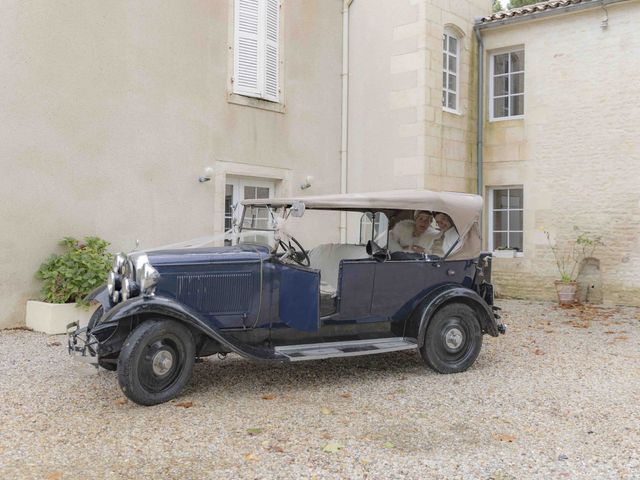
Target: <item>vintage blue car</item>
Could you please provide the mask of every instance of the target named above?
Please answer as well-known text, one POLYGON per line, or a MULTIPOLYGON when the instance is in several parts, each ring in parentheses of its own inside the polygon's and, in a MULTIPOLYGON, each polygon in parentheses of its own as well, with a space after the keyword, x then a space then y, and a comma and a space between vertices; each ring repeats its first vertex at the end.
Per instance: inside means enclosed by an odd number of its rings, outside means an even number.
POLYGON ((354 356, 417 349, 427 365, 441 374, 466 371, 479 355, 484 333, 494 336, 506 332, 494 305, 491 281, 491 255, 480 251, 479 225, 482 209, 482 197, 468 194, 405 190, 401 191, 245 201, 242 217, 229 246, 187 246, 117 254, 106 285, 94 291, 88 298, 101 304, 85 328, 69 324, 69 350, 75 357, 117 372, 121 389, 129 399, 144 406, 166 402, 179 394, 190 378, 195 360, 202 357, 233 352, 252 360, 286 362, 354 356), (322 226, 359 222, 360 238, 340 242, 339 228, 322 226), (297 222, 306 227, 299 236, 292 233, 297 222), (316 243, 307 250, 296 237, 316 243), (335 241, 318 243, 323 237, 334 233, 335 241))

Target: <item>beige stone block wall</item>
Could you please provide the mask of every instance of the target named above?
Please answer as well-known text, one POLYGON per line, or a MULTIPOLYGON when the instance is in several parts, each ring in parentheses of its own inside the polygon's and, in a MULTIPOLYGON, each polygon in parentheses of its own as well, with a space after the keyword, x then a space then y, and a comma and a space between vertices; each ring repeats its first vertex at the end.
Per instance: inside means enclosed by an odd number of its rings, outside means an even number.
POLYGON ((473 30, 473 18, 486 14, 491 9, 487 1, 448 0, 428 1, 426 5, 427 17, 426 23, 427 35, 427 45, 430 51, 430 64, 427 73, 426 84, 430 92, 426 125, 428 162, 425 174, 425 188, 475 193, 477 189, 476 182, 476 158, 475 151, 477 110, 475 106, 476 88, 475 78, 476 64, 476 48, 473 30), (446 27, 450 27, 459 33, 459 78, 458 113, 453 113, 443 110, 441 105, 442 89, 442 36, 446 27))
POLYGON ((603 284, 604 303, 640 305, 640 153, 637 131, 640 120, 640 40, 636 26, 640 21, 640 3, 631 2, 607 7, 609 19, 607 30, 600 27, 603 11, 599 8, 569 15, 485 31, 483 35, 487 51, 521 44, 525 49, 525 115, 523 120, 485 122, 485 186, 523 185, 525 197, 524 225, 524 258, 495 260, 495 282, 500 293, 508 296, 547 299, 555 299, 552 281, 558 276, 542 230, 547 228, 560 242, 574 237, 573 226, 601 235, 607 246, 597 252, 603 284))
POLYGON ((353 2, 350 11, 349 128, 349 191, 401 188, 427 188, 471 192, 476 191, 474 78, 475 50, 473 35, 473 18, 490 12, 490 1, 462 0, 370 0, 353 2), (460 32, 459 113, 442 112, 442 36, 446 25, 451 25, 460 32))
MULTIPOLYGON (((313 187, 303 193, 316 194, 339 191, 342 27, 342 0, 282 1, 282 113, 229 102, 232 45, 230 0, 165 2, 80 0, 65 2, 7 0, 0 3, 0 71, 4 72, 0 99, 0 327, 24 323, 25 300, 39 295, 34 273, 62 236, 98 235, 112 242, 114 250, 132 250, 137 239, 144 248, 220 232, 224 178, 219 171, 220 164, 259 166, 254 172, 278 175, 279 188, 295 194, 306 175, 314 176, 313 187), (215 180, 200 185, 197 180, 207 165, 217 170, 215 180)), ((338 223, 333 221, 321 230, 327 238, 338 238, 338 223)))
MULTIPOLYGON (((424 52, 420 47, 421 31, 417 22, 419 13, 419 3, 412 0, 375 0, 367 1, 355 0, 351 5, 349 15, 349 83, 348 150, 349 164, 347 189, 351 192, 371 191, 398 188, 420 188, 424 170, 423 145, 420 139, 424 134, 424 121, 419 118, 420 107, 425 104, 424 71, 426 64, 424 52)), ((348 236, 352 241, 357 237, 359 225, 355 223, 348 227, 348 236)))

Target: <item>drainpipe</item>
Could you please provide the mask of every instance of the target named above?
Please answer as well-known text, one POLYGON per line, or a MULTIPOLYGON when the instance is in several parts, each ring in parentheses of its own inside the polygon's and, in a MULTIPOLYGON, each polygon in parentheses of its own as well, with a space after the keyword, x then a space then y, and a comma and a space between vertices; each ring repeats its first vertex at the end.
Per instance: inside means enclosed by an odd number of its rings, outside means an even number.
MULTIPOLYGON (((348 171, 348 105, 349 67, 349 8, 353 0, 344 0, 342 15, 343 19, 342 38, 342 96, 341 121, 340 180, 340 193, 346 194, 348 189, 347 177, 348 171)), ((340 243, 346 243, 346 236, 347 221, 346 212, 342 212, 340 220, 340 243)))
MULTIPOLYGON (((477 52, 477 70, 478 74, 477 87, 477 104, 478 108, 477 117, 477 135, 476 144, 477 166, 477 194, 483 197, 483 154, 484 100, 483 96, 484 84, 484 47, 479 28, 474 27, 478 47, 477 52)), ((482 217, 479 226, 482 233, 482 217)))

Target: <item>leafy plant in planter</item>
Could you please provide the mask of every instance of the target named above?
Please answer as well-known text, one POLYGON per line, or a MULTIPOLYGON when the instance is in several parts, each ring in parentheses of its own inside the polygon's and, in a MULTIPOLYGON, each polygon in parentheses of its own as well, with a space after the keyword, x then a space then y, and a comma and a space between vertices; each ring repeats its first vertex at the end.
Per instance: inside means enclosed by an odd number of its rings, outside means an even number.
POLYGON ((550 233, 545 230, 544 232, 554 257, 558 271, 561 279, 554 282, 557 290, 560 305, 574 303, 577 289, 577 284, 576 280, 578 271, 578 267, 585 258, 593 257, 597 248, 604 245, 600 236, 593 235, 585 232, 581 232, 578 227, 574 227, 574 230, 577 234, 576 238, 567 242, 566 246, 562 248, 551 242, 550 233))
POLYGON ((43 281, 42 297, 45 302, 54 303, 71 303, 75 302, 80 305, 88 305, 84 301, 85 296, 104 282, 112 262, 112 255, 106 250, 110 243, 97 237, 89 236, 82 242, 72 237, 66 237, 59 243, 67 249, 62 255, 54 254, 42 264, 35 275, 43 281))

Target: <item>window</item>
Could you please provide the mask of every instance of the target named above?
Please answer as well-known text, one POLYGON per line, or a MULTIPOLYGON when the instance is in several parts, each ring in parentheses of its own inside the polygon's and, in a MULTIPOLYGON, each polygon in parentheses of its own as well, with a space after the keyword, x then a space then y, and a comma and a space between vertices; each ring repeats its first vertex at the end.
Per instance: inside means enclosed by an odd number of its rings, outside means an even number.
POLYGON ((235 0, 234 32, 235 30, 233 92, 241 95, 259 98, 275 102, 279 102, 279 41, 280 5, 279 0, 235 0))
POLYGON ((503 187, 491 189, 489 197, 490 207, 489 229, 490 231, 490 250, 507 250, 511 249, 519 252, 523 252, 523 190, 522 186, 516 186, 512 187, 503 187))
POLYGON ((449 29, 445 29, 443 36, 443 78, 442 105, 444 110, 457 113, 458 109, 458 82, 459 60, 459 47, 460 39, 449 29))
POLYGON ((517 118, 524 116, 524 81, 525 59, 524 50, 517 50, 504 53, 495 54, 491 56, 491 80, 490 84, 491 94, 490 111, 491 119, 517 118))

